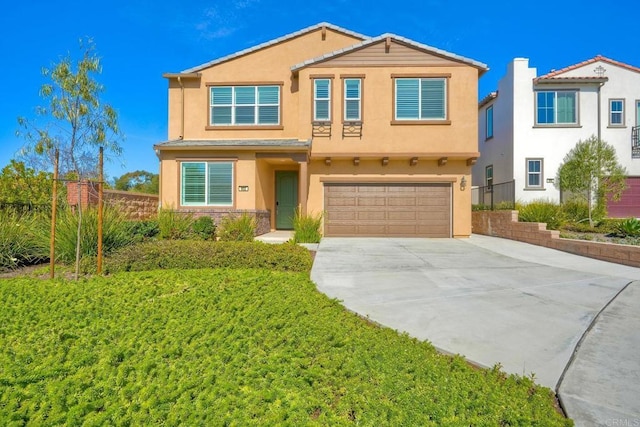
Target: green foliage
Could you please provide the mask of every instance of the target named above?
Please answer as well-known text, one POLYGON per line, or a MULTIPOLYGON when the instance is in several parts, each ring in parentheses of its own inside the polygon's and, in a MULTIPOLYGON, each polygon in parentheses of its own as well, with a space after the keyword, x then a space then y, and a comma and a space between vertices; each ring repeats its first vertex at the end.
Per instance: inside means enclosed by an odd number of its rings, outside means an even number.
MULTIPOLYGON (((126 216, 116 208, 105 206, 103 213, 103 251, 105 255, 132 242, 131 222, 127 220, 126 216)), ((57 260, 67 263, 74 262, 76 255, 76 240, 79 216, 70 209, 63 209, 58 213, 55 239, 57 260)), ((81 217, 80 252, 81 257, 97 257, 98 223, 98 211, 95 207, 84 210, 81 217)), ((49 242, 49 230, 45 227, 41 234, 44 241, 49 242)))
POLYGON ((43 223, 48 223, 48 217, 39 213, 21 213, 11 210, 0 210, 0 271, 10 270, 21 266, 34 264, 45 260, 49 257, 48 249, 48 245, 33 232, 43 223))
POLYGON ((293 239, 295 243, 319 243, 321 239, 322 235, 320 231, 323 216, 322 213, 315 215, 310 214, 302 215, 298 209, 293 219, 294 235, 293 239))
POLYGON ((515 425, 568 426, 572 424, 555 411, 552 391, 534 384, 530 378, 508 375, 497 367, 487 370, 470 367, 462 358, 439 355, 431 345, 371 324, 318 292, 306 275, 252 270, 204 270, 131 273, 76 282, 6 279, 0 287, 0 324, 3 328, 0 349, 0 425, 249 425, 370 426, 515 425))
POLYGON ((215 240, 216 227, 214 222, 212 218, 208 216, 203 216, 196 219, 193 223, 191 227, 192 233, 195 238, 203 240, 215 240))
MULTIPOLYGON (((0 203, 40 205, 50 205, 52 201, 53 175, 42 171, 38 172, 31 168, 26 167, 24 163, 11 160, 9 164, 3 168, 0 174, 0 203)), ((58 187, 60 196, 59 201, 64 200, 64 186, 60 185, 58 187)))
POLYGON ((40 123, 21 117, 17 119, 22 129, 20 133, 26 140, 28 144, 23 150, 25 154, 34 153, 50 160, 55 149, 60 151, 60 169, 62 177, 69 171, 73 171, 81 178, 96 175, 99 147, 103 147, 106 154, 110 153, 118 155, 122 152, 119 143, 121 136, 115 109, 100 99, 104 88, 94 77, 103 71, 92 41, 80 42, 81 59, 73 60, 70 54, 64 57, 50 68, 42 68, 42 74, 49 81, 41 86, 40 95, 46 105, 36 108, 36 113, 45 123, 40 123))
POLYGON ((114 187, 116 190, 137 192, 151 194, 159 194, 159 175, 142 170, 138 170, 133 172, 129 172, 124 174, 115 180, 114 187))
MULTIPOLYGON (((512 202, 507 201, 503 201, 494 205, 494 210, 514 210, 516 205, 512 202)), ((482 211, 491 210, 491 206, 490 205, 480 204, 476 204, 472 205, 472 211, 482 211)))
POLYGON ((312 264, 312 260, 308 250, 300 246, 291 244, 273 245, 260 242, 233 242, 189 241, 165 241, 148 242, 125 247, 105 259, 105 272, 110 273, 124 271, 142 271, 160 269, 232 268, 262 268, 283 271, 310 271, 312 264))
POLYGON ((232 215, 228 215, 222 218, 218 226, 218 236, 221 241, 236 241, 249 242, 254 240, 256 228, 256 222, 255 217, 249 215, 245 213, 238 216, 232 215))
POLYGON ((564 224, 564 216, 561 206, 548 200, 541 199, 525 204, 518 204, 517 209, 519 213, 518 217, 520 222, 533 222, 546 223, 549 230, 557 230, 564 224))
POLYGON ((177 240, 189 238, 191 232, 191 228, 194 221, 193 215, 190 213, 179 212, 170 208, 168 209, 161 209, 158 214, 159 234, 159 238, 166 239, 177 240))
POLYGON ((143 241, 157 237, 160 231, 159 223, 157 219, 150 219, 146 220, 140 220, 130 221, 129 224, 132 236, 132 241, 137 242, 143 241))
POLYGON ((620 237, 640 237, 640 220, 633 218, 628 218, 621 221, 616 228, 616 234, 620 237))
POLYGON ((574 198, 570 200, 565 202, 561 206, 565 218, 568 222, 575 223, 580 223, 589 220, 589 208, 588 203, 584 200, 578 198, 574 198))
POLYGON ((626 186, 625 181, 626 171, 624 167, 619 164, 614 147, 602 140, 593 136, 584 141, 580 140, 576 145, 565 157, 558 171, 556 182, 558 187, 562 190, 585 195, 589 209, 589 221, 593 225, 592 211, 596 205, 601 211, 604 217, 606 199, 619 200, 626 186))

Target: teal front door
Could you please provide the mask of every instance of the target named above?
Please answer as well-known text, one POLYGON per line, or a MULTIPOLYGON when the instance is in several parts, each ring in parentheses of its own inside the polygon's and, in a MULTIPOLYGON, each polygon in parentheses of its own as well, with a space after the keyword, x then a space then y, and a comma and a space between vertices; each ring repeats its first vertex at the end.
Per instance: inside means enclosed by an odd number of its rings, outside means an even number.
POLYGON ((298 173, 295 171, 276 171, 276 229, 293 229, 293 220, 298 203, 298 173))

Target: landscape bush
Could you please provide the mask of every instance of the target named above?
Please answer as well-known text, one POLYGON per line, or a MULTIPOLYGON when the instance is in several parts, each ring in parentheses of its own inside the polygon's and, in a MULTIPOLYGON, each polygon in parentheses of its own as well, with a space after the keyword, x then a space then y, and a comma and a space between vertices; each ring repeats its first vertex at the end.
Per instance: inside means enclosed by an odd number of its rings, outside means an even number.
POLYGON ((254 240, 256 228, 256 218, 245 213, 244 213, 241 215, 229 215, 225 216, 221 219, 217 229, 219 240, 224 241, 249 242, 254 240))
POLYGON ((565 219, 568 223, 589 223, 589 208, 587 202, 583 200, 574 198, 561 204, 562 211, 565 219))
POLYGON ((640 220, 633 218, 627 218, 627 219, 620 221, 616 228, 616 235, 620 237, 640 237, 640 220))
POLYGON ((45 260, 49 257, 48 243, 44 243, 37 233, 41 223, 46 223, 48 218, 45 214, 34 212, 26 212, 22 213, 16 210, 6 209, 0 210, 0 271, 4 271, 14 269, 26 265, 31 265, 45 260))
POLYGON ((160 209, 158 216, 159 232, 158 237, 164 239, 177 240, 190 238, 191 228, 194 221, 193 215, 190 213, 178 212, 171 208, 166 209, 160 209))
POLYGON ((471 367, 461 357, 441 355, 431 345, 374 325, 347 311, 338 302, 318 293, 307 275, 255 270, 203 270, 128 273, 76 282, 17 279, 0 280, 0 425, 177 425, 406 426, 571 426, 555 409, 553 392, 528 378, 505 374, 497 367, 488 370, 471 367))
POLYGON ((271 270, 305 272, 311 271, 312 259, 308 250, 298 245, 290 244, 282 244, 276 245, 259 242, 222 242, 200 241, 154 241, 133 245, 123 248, 105 259, 104 272, 111 273, 126 271, 142 271, 160 269, 240 268, 263 268, 271 270))
POLYGON ((540 199, 524 204, 518 203, 516 207, 519 213, 519 222, 533 222, 546 223, 549 230, 559 230, 564 223, 564 215, 561 206, 548 200, 540 199))
POLYGON ((214 222, 212 218, 208 216, 203 216, 196 219, 193 223, 191 227, 193 237, 197 239, 206 240, 215 240, 216 236, 216 227, 214 222))
POLYGON ((319 243, 321 239, 322 235, 320 231, 323 216, 322 213, 315 215, 310 214, 302 215, 300 211, 296 209, 296 213, 293 220, 294 234, 293 239, 295 243, 319 243))
POLYGON ((139 242, 155 238, 159 235, 160 231, 159 223, 157 219, 148 219, 146 220, 138 220, 130 221, 129 223, 132 235, 132 240, 135 242, 139 242))
MULTIPOLYGON (((106 205, 103 211, 103 238, 102 242, 103 252, 106 255, 121 247, 128 245, 133 241, 132 226, 126 215, 117 208, 106 205)), ((59 210, 57 217, 55 242, 56 248, 56 260, 66 263, 74 262, 76 254, 78 215, 69 208, 59 210)), ((98 209, 93 206, 84 210, 82 214, 80 250, 81 257, 97 257, 98 225, 98 209)), ((50 223, 42 223, 40 233, 42 244, 48 247, 50 235, 50 223)))

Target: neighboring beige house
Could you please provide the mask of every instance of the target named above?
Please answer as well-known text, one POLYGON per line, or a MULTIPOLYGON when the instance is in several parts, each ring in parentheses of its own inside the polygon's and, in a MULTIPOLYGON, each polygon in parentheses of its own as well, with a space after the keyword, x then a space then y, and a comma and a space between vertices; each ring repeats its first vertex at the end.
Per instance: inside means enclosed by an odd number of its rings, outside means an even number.
POLYGON ((291 229, 295 209, 311 214, 323 213, 325 236, 390 236, 463 237, 471 234, 471 168, 477 159, 477 108, 478 78, 488 69, 484 64, 391 34, 371 38, 327 23, 322 23, 179 73, 165 73, 169 83, 169 140, 155 145, 160 161, 160 206, 219 218, 230 213, 247 212, 258 217, 259 234, 276 229, 291 229))

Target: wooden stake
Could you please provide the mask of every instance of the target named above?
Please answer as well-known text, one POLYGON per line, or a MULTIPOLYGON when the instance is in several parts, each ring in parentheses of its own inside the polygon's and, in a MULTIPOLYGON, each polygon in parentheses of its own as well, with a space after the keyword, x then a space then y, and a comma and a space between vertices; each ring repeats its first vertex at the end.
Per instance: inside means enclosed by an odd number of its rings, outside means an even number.
POLYGON ((98 231, 97 254, 97 274, 101 274, 102 270, 102 263, 103 249, 102 245, 103 241, 103 181, 104 177, 103 170, 103 148, 102 145, 99 149, 99 172, 98 195, 98 231))
POLYGON ((59 153, 59 149, 56 149, 55 151, 53 179, 52 198, 51 224, 50 237, 50 278, 53 279, 55 275, 55 233, 56 225, 57 203, 57 196, 59 153))

